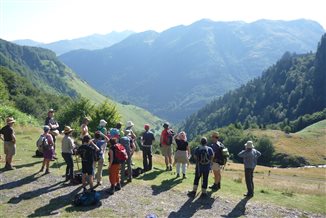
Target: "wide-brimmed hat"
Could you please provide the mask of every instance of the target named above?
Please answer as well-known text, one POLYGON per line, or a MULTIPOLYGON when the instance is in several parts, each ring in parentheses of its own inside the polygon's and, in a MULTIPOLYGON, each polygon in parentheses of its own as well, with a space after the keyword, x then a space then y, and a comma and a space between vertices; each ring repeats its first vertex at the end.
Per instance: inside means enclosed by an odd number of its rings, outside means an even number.
POLYGON ((103 119, 101 119, 100 122, 99 126, 100 124, 100 126, 104 126, 108 123, 103 119))
POLYGON ((126 128, 131 127, 135 126, 133 125, 135 124, 131 121, 127 121, 126 126, 126 128))
POLYGON ((6 120, 6 122, 7 124, 14 123, 16 122, 13 117, 8 117, 6 120))
POLYGON ((48 112, 55 112, 55 110, 51 108, 51 110, 50 108, 48 112))
POLYGON ((63 132, 64 134, 72 132, 74 129, 73 129, 69 126, 65 126, 63 132))
POLYGON ((219 132, 215 132, 217 131, 213 132, 212 131, 211 137, 218 138, 219 136, 219 132))
POLYGON ((245 145, 246 148, 254 148, 253 142, 251 141, 247 141, 247 143, 245 145))

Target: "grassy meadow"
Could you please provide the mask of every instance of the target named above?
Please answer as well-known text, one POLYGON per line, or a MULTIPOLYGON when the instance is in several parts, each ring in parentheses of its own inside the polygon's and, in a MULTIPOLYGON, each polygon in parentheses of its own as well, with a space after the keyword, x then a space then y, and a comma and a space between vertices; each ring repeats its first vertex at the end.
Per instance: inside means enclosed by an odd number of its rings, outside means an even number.
POLYGON ((256 136, 259 137, 265 136, 271 139, 275 148, 276 153, 283 153, 291 155, 302 156, 311 164, 314 165, 326 164, 326 120, 323 120, 305 128, 299 132, 287 134, 279 130, 265 130, 255 129, 247 130, 256 136))
MULTIPOLYGON (((32 157, 36 149, 35 142, 38 137, 42 132, 42 128, 30 127, 16 127, 17 141, 18 152, 14 159, 14 165, 18 169, 11 171, 0 171, 0 179, 1 183, 0 188, 0 211, 10 217, 32 217, 38 215, 47 214, 46 211, 51 211, 52 215, 58 214, 62 217, 73 216, 83 216, 83 210, 79 211, 73 210, 67 191, 71 194, 77 193, 81 189, 76 185, 73 190, 61 185, 65 168, 65 164, 61 155, 58 155, 59 159, 51 162, 51 174, 47 175, 36 174, 41 166, 42 158, 36 158, 32 157), (9 178, 15 181, 8 182, 9 178)), ((264 203, 270 205, 276 205, 288 208, 295 208, 304 211, 326 214, 325 204, 326 205, 326 168, 297 168, 281 169, 258 166, 255 171, 254 177, 255 183, 255 197, 250 201, 254 203, 264 203)), ((175 178, 175 171, 171 172, 164 172, 165 167, 162 156, 154 155, 153 159, 154 165, 154 170, 139 177, 134 179, 132 183, 138 186, 144 186, 153 188, 153 193, 171 190, 183 195, 192 188, 194 176, 194 165, 191 165, 188 170, 188 178, 179 182, 173 182, 175 178)), ((216 197, 220 196, 227 199, 234 200, 241 199, 246 190, 245 185, 243 168, 243 164, 228 163, 225 168, 222 175, 222 189, 212 194, 216 197)), ((114 211, 109 207, 101 207, 92 211, 92 216, 102 216, 107 217, 109 213, 114 216, 114 211)), ((137 152, 134 157, 135 166, 141 166, 141 152, 137 152)), ((108 178, 106 170, 104 170, 103 188, 108 187, 108 178)), ((147 198, 140 197, 136 200, 138 204, 146 204, 147 198)), ((4 168, 4 159, 3 150, 1 150, 1 160, 0 168, 4 168)), ((60 154, 61 141, 62 137, 58 137, 58 149, 57 153, 60 154)), ((209 184, 213 184, 213 177, 211 173, 209 180, 209 184)), ((162 210, 158 208, 157 215, 162 210)), ((75 162, 75 170, 78 166, 75 162)))

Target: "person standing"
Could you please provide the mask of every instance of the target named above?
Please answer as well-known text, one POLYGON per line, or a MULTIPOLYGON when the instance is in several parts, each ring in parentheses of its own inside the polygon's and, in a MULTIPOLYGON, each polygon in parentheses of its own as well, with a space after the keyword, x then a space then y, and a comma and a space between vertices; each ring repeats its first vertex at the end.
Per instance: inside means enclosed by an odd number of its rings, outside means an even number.
POLYGON ((74 150, 76 146, 75 147, 74 141, 71 136, 71 134, 73 131, 73 129, 69 126, 65 126, 64 129, 63 134, 64 132, 64 136, 62 140, 62 156, 67 166, 66 165, 65 181, 70 181, 71 184, 73 184, 74 174, 74 166, 73 159, 72 155, 74 154, 74 150))
POLYGON ((213 132, 211 136, 212 144, 209 146, 213 149, 214 153, 214 156, 212 165, 212 169, 214 176, 214 183, 212 186, 208 187, 214 191, 215 191, 219 190, 221 187, 221 171, 223 168, 223 151, 224 145, 218 140, 219 138, 219 133, 217 132, 213 132))
MULTIPOLYGON (((107 121, 106 121, 103 119, 101 119, 99 124, 97 128, 97 130, 99 130, 101 132, 105 135, 107 135, 107 131, 106 127, 107 121)), ((103 140, 105 139, 103 138, 102 138, 103 140)))
POLYGON ((97 181, 97 186, 102 185, 102 171, 104 164, 104 156, 106 149, 108 141, 109 143, 109 138, 101 132, 96 130, 95 135, 93 142, 99 149, 100 150, 96 153, 98 161, 94 161, 94 170, 97 162, 97 170, 95 176, 95 177, 97 181))
POLYGON ((56 143, 56 136, 60 135, 58 130, 59 126, 58 122, 54 119, 54 114, 55 110, 51 108, 52 109, 49 109, 47 118, 46 118, 44 126, 45 125, 50 127, 50 134, 52 135, 53 141, 54 156, 52 157, 56 159, 56 155, 55 151, 56 147, 55 141, 56 143))
POLYGON ((177 149, 175 155, 175 159, 176 167, 177 177, 180 177, 180 169, 182 166, 183 179, 187 178, 186 177, 186 171, 188 162, 190 155, 190 149, 187 141, 187 137, 185 132, 183 131, 181 132, 175 136, 175 140, 177 147, 177 149))
POLYGON ((16 153, 16 138, 15 133, 13 127, 14 123, 16 122, 13 117, 9 117, 6 119, 6 123, 7 125, 3 127, 0 131, 0 136, 1 138, 4 142, 4 150, 5 158, 6 162, 5 167, 6 170, 12 170, 16 169, 12 166, 12 161, 13 157, 16 153))
POLYGON ((199 183, 200 178, 203 177, 202 182, 202 193, 201 197, 206 197, 207 195, 208 178, 210 170, 211 170, 211 164, 213 157, 214 153, 212 148, 208 146, 207 145, 207 139, 206 137, 202 137, 199 146, 197 146, 194 152, 194 157, 196 161, 195 175, 193 189, 192 191, 188 192, 188 196, 193 197, 196 195, 197 190, 199 183))
POLYGON ((87 117, 86 116, 83 120, 81 127, 81 131, 80 138, 82 140, 84 136, 89 135, 88 125, 90 120, 91 119, 87 117))
POLYGON ((166 169, 166 171, 172 171, 172 144, 169 143, 169 138, 168 140, 169 134, 168 130, 169 131, 170 131, 169 126, 169 122, 168 124, 167 122, 163 124, 164 129, 161 133, 160 142, 162 153, 165 159, 166 169))
POLYGON ((143 168, 145 172, 148 171, 150 171, 152 168, 152 149, 153 141, 155 141, 155 139, 154 135, 150 130, 150 126, 149 124, 145 124, 144 127, 145 131, 141 139, 142 143, 143 162, 143 168))
POLYGON ((245 178, 247 189, 247 193, 243 196, 249 197, 253 197, 254 193, 254 189, 253 174, 255 168, 257 164, 257 160, 261 155, 261 154, 258 150, 254 149, 254 146, 252 141, 247 141, 247 143, 245 145, 245 150, 243 150, 237 155, 242 158, 243 158, 245 174, 245 178))
POLYGON ((44 131, 43 136, 43 140, 42 144, 43 150, 43 161, 42 166, 39 172, 43 172, 44 168, 45 167, 46 167, 45 174, 49 174, 50 173, 49 168, 49 164, 53 157, 54 153, 54 143, 52 135, 50 134, 50 130, 51 128, 47 125, 46 124, 43 128, 44 131))
POLYGON ((123 184, 126 178, 127 178, 127 182, 131 182, 132 180, 132 166, 131 168, 132 162, 132 157, 136 147, 134 143, 134 141, 132 137, 131 130, 125 130, 124 136, 120 138, 119 143, 123 145, 125 147, 128 157, 128 159, 122 162, 121 165, 121 181, 123 184), (126 165, 127 167, 127 174, 126 171, 126 165))
POLYGON ((90 191, 93 191, 93 184, 94 166, 95 152, 99 150, 99 149, 91 140, 90 136, 86 135, 83 139, 82 144, 78 149, 77 153, 81 156, 82 160, 82 182, 83 192, 86 192, 86 179, 88 176, 88 179, 90 187, 90 191))
POLYGON ((116 149, 117 149, 115 145, 117 144, 117 138, 111 138, 110 141, 109 160, 109 166, 108 170, 109 174, 109 180, 111 184, 111 186, 108 192, 109 195, 113 195, 115 191, 117 191, 121 189, 120 176, 120 163, 118 159, 116 158, 115 153, 117 152, 116 149))

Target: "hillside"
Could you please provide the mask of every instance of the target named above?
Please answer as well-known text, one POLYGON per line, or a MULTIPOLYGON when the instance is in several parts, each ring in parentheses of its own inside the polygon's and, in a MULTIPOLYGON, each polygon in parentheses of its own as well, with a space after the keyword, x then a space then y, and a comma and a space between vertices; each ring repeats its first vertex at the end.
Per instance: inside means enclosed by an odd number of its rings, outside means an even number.
POLYGON ((326 108, 326 73, 326 33, 320 41, 316 54, 311 53, 303 55, 285 53, 281 59, 274 65, 267 69, 262 76, 251 81, 239 88, 230 92, 208 104, 200 110, 192 115, 182 124, 181 128, 185 130, 191 138, 204 132, 233 123, 242 123, 247 129, 251 124, 260 125, 264 125, 272 123, 283 122, 294 120, 303 115, 321 111, 326 108))
MULTIPOLYGON (((15 80, 19 81, 21 95, 15 97, 18 97, 25 100, 18 101, 26 107, 31 99, 28 99, 28 96, 33 96, 37 99, 38 95, 51 97, 54 98, 64 98, 62 96, 74 98, 81 96, 89 99, 96 104, 106 100, 116 105, 118 111, 121 115, 124 123, 128 120, 134 120, 137 129, 142 129, 144 123, 152 124, 153 128, 162 126, 159 118, 154 116, 141 108, 130 105, 122 105, 111 100, 97 92, 84 81, 83 81, 70 69, 58 60, 56 56, 52 51, 34 47, 20 46, 0 39, 0 48, 1 84, 3 79, 9 75, 8 79, 10 79, 10 74, 15 74, 15 80), (45 93, 50 93, 47 95, 42 95, 43 91, 45 93)), ((42 100, 43 105, 39 110, 38 114, 45 113, 43 106, 49 106, 47 101, 42 100)), ((10 86, 9 89, 9 96, 12 101, 12 96, 16 93, 10 93, 10 86)), ((12 82, 13 87, 18 86, 13 83, 12 82)), ((51 107, 55 107, 55 105, 51 105, 51 107)), ((62 101, 61 105, 65 103, 62 101)))
POLYGON ((119 102, 125 101, 145 108, 159 116, 172 121, 178 122, 199 109, 216 97, 221 95, 260 75, 262 71, 275 62, 285 51, 304 53, 315 50, 319 39, 325 31, 318 23, 307 20, 281 21, 260 20, 252 23, 236 22, 216 22, 209 20, 201 20, 188 26, 176 26, 160 33, 149 31, 132 35, 124 40, 108 48, 92 51, 82 50, 70 52, 60 56, 61 60, 70 67, 82 78, 98 90, 112 97, 119 102))
POLYGON ((60 55, 70 51, 81 49, 87 49, 89 50, 100 49, 112 46, 112 45, 121 41, 126 38, 134 32, 131 31, 125 31, 121 32, 113 32, 104 35, 96 34, 84 37, 68 40, 62 40, 50 43, 41 43, 26 39, 27 40, 16 40, 12 42, 21 45, 28 46, 32 46, 44 48, 49 49, 53 51, 58 55, 60 55))
POLYGON ((275 148, 275 153, 284 154, 288 156, 293 156, 302 157, 306 160, 312 165, 317 165, 326 164, 326 153, 325 149, 326 145, 326 120, 323 120, 307 127, 299 132, 287 134, 281 131, 277 130, 260 130, 256 129, 246 130, 258 137, 266 136, 271 139, 275 148))

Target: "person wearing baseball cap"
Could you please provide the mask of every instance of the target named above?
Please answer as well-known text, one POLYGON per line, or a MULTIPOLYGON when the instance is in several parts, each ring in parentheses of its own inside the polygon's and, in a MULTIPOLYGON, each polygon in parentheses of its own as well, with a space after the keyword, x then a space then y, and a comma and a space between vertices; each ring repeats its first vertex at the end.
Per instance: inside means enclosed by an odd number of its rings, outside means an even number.
POLYGON ((4 154, 7 156, 5 157, 6 161, 5 170, 11 170, 15 169, 12 165, 12 159, 13 157, 16 153, 16 140, 15 133, 13 127, 14 123, 16 122, 13 117, 8 117, 6 120, 7 125, 0 129, 0 137, 4 142, 4 154))
POLYGON ((245 179, 247 188, 247 192, 244 196, 249 197, 247 198, 253 197, 254 193, 253 173, 255 168, 257 164, 257 160, 261 155, 261 154, 258 150, 254 149, 254 146, 252 141, 246 141, 248 142, 244 145, 245 147, 245 149, 241 151, 238 155, 239 157, 243 158, 244 165, 245 171, 245 179))

